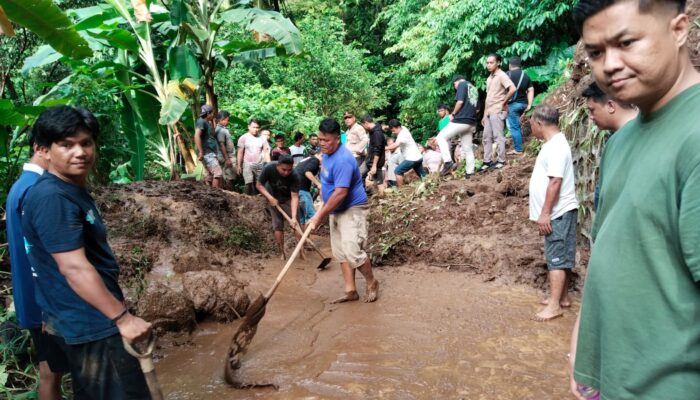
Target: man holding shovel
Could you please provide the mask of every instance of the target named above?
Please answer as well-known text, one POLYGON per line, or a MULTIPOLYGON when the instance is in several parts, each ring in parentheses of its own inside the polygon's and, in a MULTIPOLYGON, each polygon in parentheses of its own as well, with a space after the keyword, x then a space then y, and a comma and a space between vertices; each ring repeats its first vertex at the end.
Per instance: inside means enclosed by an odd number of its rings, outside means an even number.
POLYGON ((379 282, 374 278, 370 260, 365 250, 368 234, 368 217, 369 211, 368 200, 357 163, 351 152, 341 144, 339 123, 333 119, 323 119, 319 127, 319 138, 323 159, 323 169, 321 173, 322 194, 324 205, 309 222, 309 228, 314 231, 326 217, 330 216, 330 230, 332 251, 335 258, 340 262, 345 286, 345 294, 331 303, 339 303, 360 300, 355 283, 355 270, 358 269, 367 282, 367 291, 363 301, 372 302, 377 299, 379 282))
POLYGON ((96 161, 96 141, 99 131, 98 121, 87 109, 65 106, 47 108, 39 117, 33 128, 35 142, 43 158, 49 162, 49 169, 37 181, 27 195, 22 212, 22 226, 25 239, 25 247, 34 277, 37 301, 42 310, 47 331, 64 338, 75 399, 150 399, 149 391, 138 361, 126 352, 122 341, 133 342, 149 335, 151 324, 129 313, 119 283, 119 267, 107 240, 107 232, 95 203, 87 189, 87 178, 96 161))
MULTIPOLYGON (((293 170, 293 160, 291 156, 284 154, 279 157, 278 161, 268 164, 263 170, 256 184, 256 188, 261 195, 266 198, 269 203, 269 208, 272 218, 275 240, 277 244, 281 260, 286 260, 286 255, 284 249, 284 236, 285 218, 280 212, 277 207, 279 206, 287 215, 291 217, 292 228, 296 228, 298 224, 299 192, 300 186, 300 181, 299 177, 293 170)), ((301 237, 297 233, 297 240, 301 237)), ((301 256, 304 259, 303 252, 301 256)))

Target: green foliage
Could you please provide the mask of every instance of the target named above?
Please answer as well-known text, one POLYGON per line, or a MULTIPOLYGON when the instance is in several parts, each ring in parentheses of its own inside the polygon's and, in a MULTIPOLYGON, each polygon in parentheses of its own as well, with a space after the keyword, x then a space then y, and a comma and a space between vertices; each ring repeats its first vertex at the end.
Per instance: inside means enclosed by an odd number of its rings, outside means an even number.
POLYGON ((401 118, 414 127, 414 131, 420 136, 425 137, 434 131, 436 105, 442 102, 453 103, 453 91, 449 83, 453 74, 461 74, 483 89, 487 75, 484 64, 487 54, 498 51, 505 59, 516 55, 535 65, 542 64, 553 48, 560 49, 573 43, 574 39, 569 13, 576 0, 557 1, 547 0, 484 2, 480 0, 399 0, 385 8, 378 20, 387 24, 384 40, 390 45, 385 52, 389 55, 399 55, 405 60, 386 73, 387 80, 397 80, 401 99, 401 118))

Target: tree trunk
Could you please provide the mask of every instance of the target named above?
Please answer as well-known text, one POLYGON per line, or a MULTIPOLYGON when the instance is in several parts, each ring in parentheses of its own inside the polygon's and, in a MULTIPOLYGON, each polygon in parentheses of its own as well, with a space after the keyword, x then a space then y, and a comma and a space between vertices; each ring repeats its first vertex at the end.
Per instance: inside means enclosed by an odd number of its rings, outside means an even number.
MULTIPOLYGON (((214 69, 213 65, 208 65, 205 70, 205 84, 204 82, 207 103, 213 106, 216 114, 218 112, 218 99, 215 93, 214 88, 214 80, 213 73, 214 69)), ((214 64, 215 60, 211 60, 211 64, 214 64)))
POLYGON ((180 153, 185 163, 186 171, 188 173, 192 173, 196 166, 194 159, 187 143, 181 132, 177 128, 176 124, 168 125, 169 131, 171 128, 174 133, 174 138, 177 143, 180 153))

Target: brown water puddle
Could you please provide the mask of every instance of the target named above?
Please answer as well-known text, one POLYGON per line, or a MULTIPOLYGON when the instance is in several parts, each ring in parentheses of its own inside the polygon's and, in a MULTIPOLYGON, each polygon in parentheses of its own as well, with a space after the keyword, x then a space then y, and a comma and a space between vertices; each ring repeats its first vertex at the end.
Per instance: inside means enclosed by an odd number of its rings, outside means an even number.
MULTIPOLYGON (((546 323, 537 323, 528 319, 537 311, 540 292, 525 286, 497 286, 467 274, 410 266, 377 269, 376 274, 381 281, 380 300, 372 304, 359 303, 328 305, 329 300, 339 295, 342 289, 339 267, 334 262, 327 271, 316 272, 315 261, 294 266, 270 303, 256 335, 244 358, 240 374, 245 382, 274 382, 280 389, 234 390, 223 384, 222 369, 230 338, 238 324, 203 323, 193 337, 193 346, 166 348, 156 366, 167 399, 477 399, 568 399, 565 353, 577 306, 562 318, 546 323)), ((265 290, 281 267, 280 261, 270 261, 264 275, 251 284, 252 289, 265 290)), ((358 277, 361 295, 364 291, 364 281, 358 277)))

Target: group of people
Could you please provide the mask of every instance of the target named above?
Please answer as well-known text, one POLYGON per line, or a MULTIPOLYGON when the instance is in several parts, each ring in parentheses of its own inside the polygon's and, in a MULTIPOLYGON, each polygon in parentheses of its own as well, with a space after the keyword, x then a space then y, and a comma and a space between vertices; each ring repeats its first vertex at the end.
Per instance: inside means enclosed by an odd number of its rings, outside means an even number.
MULTIPOLYGON (((573 330, 569 357, 571 391, 577 399, 694 399, 700 392, 700 246, 700 132, 694 114, 700 107, 700 74, 692 64, 687 46, 690 23, 683 0, 625 1, 580 0, 574 12, 595 81, 583 92, 592 122, 611 133, 600 167, 592 248, 580 314, 573 330)), ((119 268, 108 242, 102 218, 85 185, 95 161, 99 124, 89 110, 60 105, 43 111, 30 133, 31 159, 8 195, 7 224, 16 312, 21 327, 30 330, 40 359, 40 399, 59 399, 61 374, 71 372, 75 399, 150 399, 138 362, 124 350, 121 340, 136 341, 148 335, 151 324, 129 313, 118 283, 119 268)), ((317 148, 304 154, 304 137, 295 136, 294 150, 278 151, 275 159, 258 121, 250 120, 247 133, 239 139, 237 152, 226 127, 229 114, 220 112, 214 128, 214 109, 204 105, 194 138, 210 184, 218 186, 232 174, 242 174, 251 191, 256 188, 269 204, 276 232, 283 232, 285 219, 313 230, 329 219, 332 252, 342 269, 344 294, 333 302, 360 301, 354 273, 358 269, 366 280, 363 302, 377 301, 379 286, 366 251, 368 223, 367 184, 383 186, 392 173, 400 186, 409 170, 423 177, 423 155, 408 129, 395 119, 386 124, 395 138, 386 139, 382 127, 365 115, 358 124, 352 112, 344 115, 346 134, 335 119, 324 119, 318 127, 317 148), (316 212, 312 203, 312 186, 319 189, 323 204, 316 212)), ((558 317, 571 303, 567 293, 569 275, 576 262, 576 231, 578 203, 574 183, 574 167, 569 144, 559 128, 559 110, 543 104, 535 109, 530 119, 533 135, 545 141, 530 178, 530 215, 544 239, 551 294, 534 318, 543 322, 558 317)), ((485 169, 501 168, 506 160, 503 132, 506 123, 514 137, 515 153, 523 151, 518 122, 523 112, 532 106, 533 90, 517 59, 510 60, 510 76, 499 69, 500 57, 488 56, 489 77, 484 119, 485 169), (490 155, 493 141, 497 145, 495 159, 490 155)), ((460 75, 454 79, 455 107, 440 107, 440 132, 427 148, 441 154, 443 175, 451 172, 456 164, 448 140, 458 137, 468 176, 475 172, 472 138, 476 124, 476 89, 460 75)))

